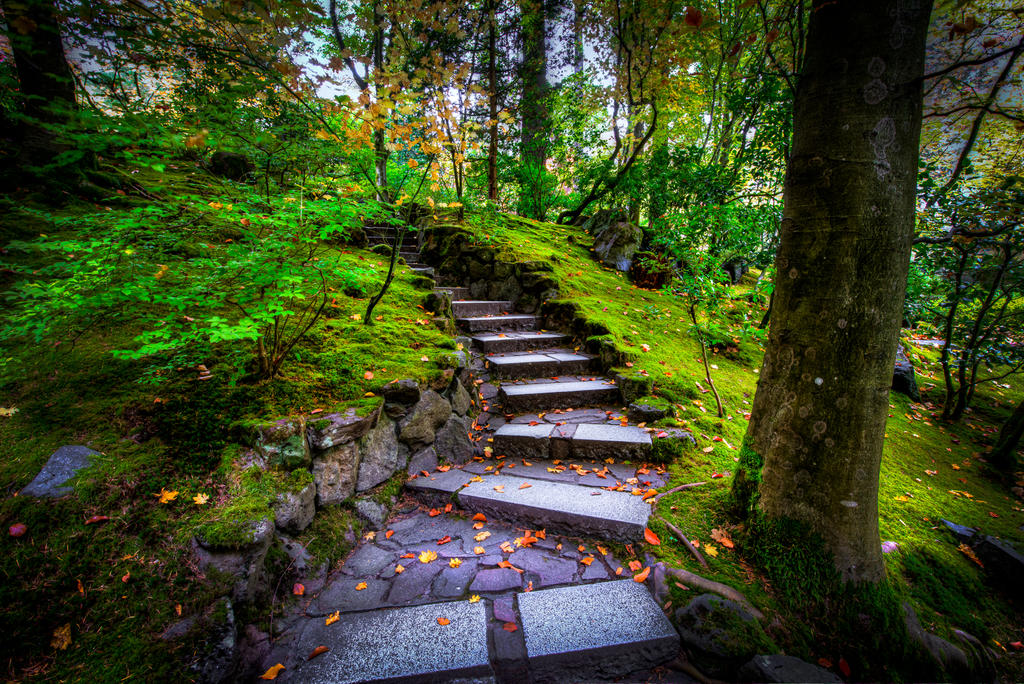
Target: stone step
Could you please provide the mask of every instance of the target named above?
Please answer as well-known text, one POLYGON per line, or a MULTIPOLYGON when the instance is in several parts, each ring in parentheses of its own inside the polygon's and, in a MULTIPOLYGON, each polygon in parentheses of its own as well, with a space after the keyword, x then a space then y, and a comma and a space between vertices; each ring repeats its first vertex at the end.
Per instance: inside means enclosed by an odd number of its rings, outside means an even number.
POLYGON ((518 385, 502 385, 498 397, 500 403, 506 413, 513 413, 560 408, 573 408, 591 405, 605 405, 618 403, 619 395, 618 387, 612 382, 605 380, 592 380, 590 381, 576 381, 541 383, 533 383, 518 385))
POLYGON ((453 301, 463 300, 469 297, 469 288, 465 287, 451 286, 442 286, 434 289, 435 293, 447 292, 453 301))
POLYGON ((486 354, 497 353, 506 353, 544 348, 569 342, 569 337, 561 333, 547 332, 510 332, 503 334, 482 334, 473 336, 474 346, 486 354))
POLYGON ((640 670, 652 668, 675 657, 679 649, 679 636, 646 587, 630 579, 537 590, 518 594, 517 599, 531 680, 549 682, 612 680, 640 670))
POLYGON ((458 601, 345 614, 328 626, 323 617, 309 619, 290 651, 279 681, 314 683, 396 682, 444 682, 459 678, 493 677, 487 641, 487 615, 485 602, 458 601), (329 648, 327 652, 307 660, 311 653, 321 645, 329 648), (443 626, 438 621, 439 617, 447 621, 443 626))
POLYGON ((536 378, 579 374, 586 373, 594 363, 594 357, 589 355, 563 351, 552 350, 533 353, 513 353, 487 356, 485 360, 494 375, 500 378, 536 378))
MULTIPOLYGON (((495 454, 518 458, 589 459, 598 461, 610 458, 629 460, 645 460, 650 453, 653 444, 650 435, 646 430, 631 426, 585 423, 577 425, 568 424, 559 426, 546 423, 531 425, 509 423, 502 426, 494 433, 492 446, 495 454)), ((594 485, 601 481, 595 478, 594 485)))
POLYGON ((528 331, 535 330, 538 322, 537 316, 524 314, 512 314, 508 315, 473 317, 461 317, 456 319, 457 325, 464 330, 473 333, 487 331, 528 331))
POLYGON ((435 276, 435 272, 433 267, 425 266, 410 266, 411 270, 416 273, 420 275, 433 278, 435 276))
POLYGON ((457 495, 460 507, 532 529, 544 529, 580 536, 605 538, 628 542, 638 541, 642 538, 650 513, 650 505, 640 497, 627 492, 610 491, 590 487, 501 474, 485 477, 461 489, 457 495))
POLYGON ((510 301, 462 300, 453 302, 453 312, 457 318, 482 317, 500 315, 507 312, 511 312, 514 304, 510 301))
POLYGON ((399 255, 406 259, 408 261, 413 261, 417 260, 422 257, 418 251, 407 251, 403 250, 399 252, 399 255))

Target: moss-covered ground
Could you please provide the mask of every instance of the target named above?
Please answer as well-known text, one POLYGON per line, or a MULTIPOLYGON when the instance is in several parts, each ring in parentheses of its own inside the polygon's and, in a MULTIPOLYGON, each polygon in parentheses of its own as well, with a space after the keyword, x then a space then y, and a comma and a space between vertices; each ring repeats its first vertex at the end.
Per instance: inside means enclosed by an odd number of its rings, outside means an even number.
MULTIPOLYGON (((232 464, 242 454, 238 427, 252 420, 350 405, 395 377, 435 378, 453 344, 431 324, 412 274, 403 269, 374 314, 381 317, 372 327, 359 322, 367 298, 338 295, 328 316, 302 339, 273 382, 232 381, 227 361, 215 353, 206 361, 215 379, 199 383, 194 368, 168 370, 158 385, 144 384, 143 362, 114 359, 109 350, 122 347, 137 333, 130 324, 94 327, 61 346, 27 342, 1 350, 21 370, 0 385, 0 406, 19 410, 0 418, 0 518, 5 526, 24 522, 29 532, 18 539, 5 534, 0 562, 1 654, 8 678, 87 681, 191 679, 180 664, 192 645, 161 641, 158 636, 181 616, 206 610, 226 588, 201 574, 190 559, 189 538, 200 526, 263 516, 276 489, 297 484, 239 476, 232 464), (42 504, 16 495, 61 444, 87 444, 104 455, 81 480, 76 496, 42 504), (53 634, 70 624, 70 644, 61 649, 53 634), (161 504, 160 492, 178 491, 175 498, 161 504), (85 524, 94 515, 109 516, 106 522, 85 524)), ((729 491, 757 382, 762 343, 738 336, 743 323, 760 320, 767 302, 753 295, 754 273, 734 288, 723 314, 738 333, 731 351, 711 354, 712 374, 726 410, 719 419, 682 301, 670 292, 635 289, 624 275, 594 262, 589 237, 578 229, 492 214, 470 214, 466 224, 480 243, 498 247, 506 259, 549 260, 561 285, 560 297, 577 303, 588 320, 604 325, 631 365, 620 369, 653 379, 653 394, 673 406, 677 417, 661 423, 689 427, 698 444, 669 463, 673 483, 705 483, 662 499, 657 510, 699 545, 709 565, 703 569, 664 525, 651 523, 663 543, 649 550, 664 561, 736 587, 763 610, 779 615, 767 635, 791 653, 835 667, 847 654, 834 643, 817 643, 813 627, 744 553, 745 531, 729 513, 729 491)), ((945 637, 958 628, 971 632, 1000 655, 1000 667, 1012 680, 1024 677, 1024 655, 1008 645, 1024 638, 1022 616, 986 579, 985 572, 960 550, 940 521, 945 518, 1015 542, 1022 540, 1023 504, 987 468, 983 458, 1001 421, 1024 395, 1024 381, 1016 377, 980 390, 973 411, 958 425, 942 424, 929 401, 941 398, 942 382, 934 351, 912 351, 925 398, 919 405, 893 394, 882 469, 879 507, 882 539, 900 546, 885 557, 894 593, 913 602, 924 626, 945 637)), ((315 557, 330 563, 343 556, 359 526, 350 510, 341 507, 322 512, 302 537, 315 557)), ((335 256, 361 275, 364 294, 381 281, 386 261, 373 251, 338 245, 335 256)), ((231 199, 220 186, 191 176, 180 178, 208 201, 231 199)), ((126 211, 121 205, 71 204, 61 211, 83 214, 126 211)), ((683 605, 698 592, 672 585, 672 604, 683 605)), ((398 488, 392 481, 375 494, 388 499, 398 488)))

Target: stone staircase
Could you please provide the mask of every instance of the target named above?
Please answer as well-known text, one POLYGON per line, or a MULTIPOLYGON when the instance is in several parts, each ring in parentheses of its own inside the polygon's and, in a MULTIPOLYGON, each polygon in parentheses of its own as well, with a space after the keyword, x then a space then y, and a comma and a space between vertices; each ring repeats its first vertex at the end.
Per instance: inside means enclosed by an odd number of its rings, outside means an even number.
MULTIPOLYGON (((645 584, 637 582, 600 540, 630 544, 642 541, 651 511, 645 493, 668 482, 664 471, 640 465, 653 448, 649 432, 626 421, 615 381, 593 374, 597 359, 578 350, 566 334, 544 330, 537 316, 514 312, 512 301, 470 301, 467 287, 439 284, 434 292, 450 296, 457 326, 472 339, 471 372, 478 391, 475 403, 481 409, 472 427, 475 454, 469 462, 420 472, 409 480, 406 489, 431 510, 409 506, 372 539, 363 542, 346 562, 339 577, 326 586, 307 610, 308 620, 290 643, 280 644, 277 660, 287 665, 279 679, 306 682, 536 682, 648 680, 666 675, 651 670, 678 655, 680 638, 645 584), (306 660, 321 645, 329 651, 306 660)), ((433 276, 418 254, 403 247, 401 254, 412 269, 433 276)))

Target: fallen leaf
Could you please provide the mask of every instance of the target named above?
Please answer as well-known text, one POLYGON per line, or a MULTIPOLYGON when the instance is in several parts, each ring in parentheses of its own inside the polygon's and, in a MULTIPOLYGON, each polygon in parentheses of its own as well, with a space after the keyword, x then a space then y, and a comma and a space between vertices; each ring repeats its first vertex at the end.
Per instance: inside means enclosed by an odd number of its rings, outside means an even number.
POLYGON ((293 595, 299 596, 303 596, 305 593, 305 588, 303 584, 299 583, 295 583, 293 586, 293 595))
POLYGON ((445 535, 445 536, 438 540, 436 541, 437 545, 442 545, 450 542, 452 540, 451 539, 450 535, 445 535))
POLYGON ((435 517, 441 514, 441 511, 438 509, 431 509, 428 514, 431 517, 435 517))
POLYGON ((264 674, 260 676, 260 679, 267 680, 272 680, 276 679, 281 671, 285 669, 285 665, 278 663, 267 670, 264 674))
POLYGON ((366 581, 358 583, 355 587, 356 592, 357 591, 361 591, 366 589, 368 585, 367 585, 366 581))
POLYGON ((715 558, 718 554, 718 549, 713 545, 705 544, 704 547, 705 553, 715 558))
POLYGON ((109 521, 109 517, 104 515, 95 515, 86 520, 84 524, 88 525, 103 522, 109 521))
POLYGON ((628 564, 631 571, 635 572, 642 567, 642 563, 637 560, 631 560, 628 564))
POLYGON ((586 566, 590 566, 594 561, 595 560, 593 556, 588 556, 581 559, 580 562, 586 566))
POLYGON ((496 491, 500 493, 504 493, 504 485, 498 485, 493 487, 494 491, 496 491))
POLYGON ((726 548, 734 548, 734 543, 725 531, 717 528, 711 530, 711 538, 726 548))
POLYGON ((468 599, 469 603, 475 603, 479 602, 481 597, 478 595, 474 594, 468 599))
POLYGON ((329 648, 323 645, 319 645, 310 654, 307 658, 307 661, 312 660, 312 659, 329 651, 329 648))
POLYGON ((445 514, 446 513, 450 513, 452 511, 452 507, 453 507, 451 503, 447 503, 444 509, 445 514))
POLYGON ((524 482, 519 487, 519 489, 523 489, 532 487, 532 485, 524 482))
POLYGON ((65 623, 65 624, 57 628, 53 633, 51 644, 52 647, 59 650, 66 650, 71 643, 71 623, 65 623))
POLYGON ((475 541, 481 542, 485 540, 491 536, 491 532, 485 530, 481 532, 474 536, 475 541))
POLYGON ((442 617, 438 617, 440 618, 437 618, 437 623, 442 626, 446 626, 450 624, 450 620, 446 618, 442 617))
POLYGON ((173 491, 169 491, 163 488, 162 488, 160 493, 153 495, 159 498, 159 503, 166 504, 176 499, 179 492, 175 490, 173 491))
POLYGON ((422 355, 420 359, 422 362, 426 362, 430 360, 429 359, 426 355, 422 355))
POLYGON ((459 558, 450 558, 449 562, 449 566, 452 568, 459 568, 462 562, 459 558))
POLYGON ((507 622, 503 624, 503 630, 511 633, 517 631, 518 627, 515 623, 511 622, 507 622))
POLYGON ((374 374, 370 371, 366 371, 363 376, 365 380, 370 380, 374 378, 374 374))
POLYGON ((385 532, 385 535, 386 539, 390 539, 393 535, 394 533, 394 529, 390 529, 385 532))
POLYGON ((487 520, 486 516, 482 513, 478 513, 473 516, 471 520, 481 522, 486 522, 487 520))
POLYGON ((192 498, 193 502, 197 505, 205 505, 209 500, 209 495, 205 493, 199 493, 192 498))
POLYGON ((849 665, 845 659, 841 657, 838 662, 838 666, 840 671, 845 677, 849 678, 851 675, 851 669, 849 665))
POLYGON ((20 537, 27 533, 28 529, 24 523, 15 523, 9 527, 9 535, 13 537, 20 537))
POLYGON ((660 545, 660 540, 656 534, 649 528, 645 528, 644 537, 646 542, 653 545, 660 545))
POLYGON ((521 574, 525 571, 512 565, 509 561, 503 560, 498 563, 498 567, 508 569, 512 569, 521 574))
POLYGON ((620 566, 616 568, 615 574, 620 577, 624 570, 623 567, 620 566))
POLYGON ((648 577, 650 573, 650 569, 649 565, 648 567, 638 574, 633 577, 634 581, 640 583, 645 582, 648 577))
POLYGON ((340 617, 340 611, 336 611, 325 618, 325 626, 329 626, 339 621, 340 617))
POLYGON ((396 574, 400 574, 405 571, 405 567, 400 564, 397 564, 395 568, 395 572, 396 574))
POLYGON ((485 553, 485 551, 484 547, 480 546, 475 546, 473 550, 475 555, 481 555, 485 553))
POLYGON ((437 559, 437 553, 433 551, 424 551, 419 554, 418 558, 421 563, 426 564, 431 562, 437 559))

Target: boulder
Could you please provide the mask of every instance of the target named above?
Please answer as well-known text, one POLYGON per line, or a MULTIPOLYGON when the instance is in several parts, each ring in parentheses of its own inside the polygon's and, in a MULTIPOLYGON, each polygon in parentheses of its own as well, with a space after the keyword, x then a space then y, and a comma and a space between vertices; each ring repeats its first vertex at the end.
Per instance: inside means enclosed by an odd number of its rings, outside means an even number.
POLYGON ((693 599, 685 608, 681 608, 675 613, 677 627, 683 644, 692 655, 695 665, 717 677, 733 681, 738 667, 760 652, 773 652, 775 648, 753 616, 737 603, 714 594, 703 594, 693 599))
POLYGON ((451 393, 450 402, 453 412, 459 416, 465 416, 469 410, 471 405, 471 397, 465 388, 462 383, 456 382, 451 393))
POLYGON ((273 525, 267 518, 252 523, 252 528, 244 545, 235 544, 228 546, 215 543, 197 534, 193 539, 193 549, 201 569, 212 568, 233 577, 232 596, 233 601, 249 603, 268 589, 268 578, 265 565, 265 560, 273 538, 273 525))
POLYGON ((99 457, 100 453, 84 446, 67 445, 58 448, 49 458, 41 470, 31 482, 21 490, 20 494, 24 496, 44 497, 51 498, 60 497, 73 493, 72 487, 65 484, 80 471, 90 466, 95 456, 99 457))
POLYGON ((297 492, 282 492, 278 494, 274 505, 275 525, 282 531, 294 534, 300 533, 310 525, 315 515, 315 503, 317 488, 315 482, 311 482, 297 492))
POLYGON ((610 267, 626 272, 630 269, 634 255, 640 247, 642 236, 640 228, 630 223, 624 212, 606 209, 599 211, 583 225, 584 230, 594 237, 593 251, 598 260, 610 267))
POLYGON ((464 464, 472 458, 473 448, 469 439, 470 423, 469 418, 452 414, 441 430, 437 430, 433 446, 438 458, 449 463, 464 464))
POLYGON ((198 674, 196 681, 206 684, 217 684, 233 681, 237 657, 237 627, 232 604, 229 599, 223 598, 203 617, 203 658, 195 663, 192 669, 198 674))
MULTIPOLYGON (((409 453, 407 448, 400 448, 396 436, 395 424, 385 416, 381 416, 375 428, 358 442, 360 460, 356 490, 360 492, 365 491, 389 479, 395 472, 405 467, 409 453)), ((447 407, 447 402, 441 400, 447 407)))
POLYGON ((353 441, 326 450, 313 459, 312 470, 316 487, 316 503, 320 506, 338 504, 354 494, 358 475, 360 452, 358 445, 353 441))
POLYGON ((653 389, 653 378, 641 375, 638 373, 620 373, 615 376, 616 385, 619 389, 622 399, 627 405, 640 398, 651 394, 653 389))
POLYGON ((898 345, 891 387, 892 390, 905 395, 915 402, 920 401, 920 393, 916 381, 914 368, 902 345, 898 345))
POLYGON ((368 415, 362 417, 357 415, 356 408, 351 407, 342 412, 338 412, 317 416, 308 420, 306 431, 309 446, 315 450, 324 450, 347 442, 351 442, 364 436, 372 429, 380 413, 380 406, 368 415))
POLYGON ((439 462, 437 454, 433 446, 428 446, 412 455, 409 460, 407 468, 408 475, 413 475, 422 471, 426 471, 431 472, 437 468, 439 462))
POLYGON ((991 536, 986 535, 973 544, 973 548, 980 561, 984 564, 985 571, 994 584, 1012 595, 1019 597, 1024 597, 1024 583, 1020 582, 1024 575, 1024 556, 1009 543, 991 536))
POLYGON ((668 413, 665 408, 640 402, 629 403, 627 416, 630 421, 652 423, 665 417, 668 413))
POLYGON ((399 425, 399 439, 412 447, 424 446, 433 443, 436 430, 446 423, 451 413, 451 407, 448 401, 432 389, 421 393, 420 399, 399 425))
POLYGON ((385 506, 370 499, 358 499, 355 504, 355 508, 358 515, 365 521, 371 529, 378 530, 382 528, 387 517, 388 510, 385 506))
POLYGON ((749 266, 741 260, 725 262, 722 266, 722 268, 728 276, 731 284, 738 284, 743 275, 749 271, 749 266))
POLYGON ((392 405, 396 405, 405 409, 414 405, 420 401, 420 389, 418 384, 415 380, 409 379, 400 379, 387 384, 380 390, 383 396, 386 404, 392 405))
POLYGON ((843 680, 837 675, 817 665, 813 665, 793 656, 768 654, 770 655, 756 655, 739 670, 739 681, 748 682, 781 683, 791 683, 795 684, 810 683, 842 684, 843 680))
POLYGON ((307 442, 304 417, 286 418, 257 426, 257 439, 256 448, 271 467, 278 467, 289 471, 301 467, 309 467, 312 459, 307 442))
POLYGON ((241 154, 225 151, 215 151, 211 157, 209 164, 210 171, 215 175, 233 180, 240 181, 245 179, 254 172, 255 168, 251 160, 241 154))

